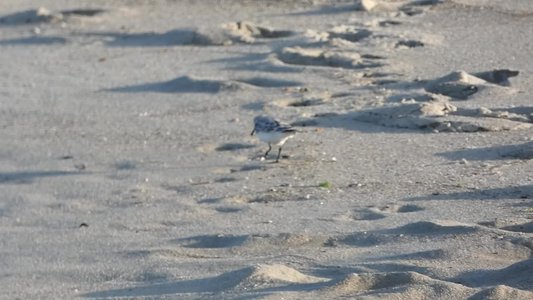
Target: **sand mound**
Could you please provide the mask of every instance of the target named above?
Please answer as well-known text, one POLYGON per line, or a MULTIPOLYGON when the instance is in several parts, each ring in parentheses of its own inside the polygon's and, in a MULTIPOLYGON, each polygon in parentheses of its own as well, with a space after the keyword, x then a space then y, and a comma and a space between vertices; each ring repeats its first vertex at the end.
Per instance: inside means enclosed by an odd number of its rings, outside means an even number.
MULTIPOLYGON (((509 78, 517 76, 519 72, 506 69, 499 69, 490 71, 479 72, 471 74, 463 71, 456 71, 437 79, 428 81, 399 82, 393 81, 389 83, 386 79, 384 85, 387 89, 384 92, 385 98, 389 101, 379 106, 354 112, 354 120, 378 124, 383 126, 413 129, 429 129, 435 132, 466 132, 518 130, 530 128, 532 122, 530 109, 526 107, 496 108, 491 109, 478 105, 477 109, 471 105, 456 100, 466 100, 476 93, 484 92, 473 98, 472 103, 483 101, 489 103, 491 98, 502 97, 507 97, 517 92, 506 87, 510 85, 509 78), (400 93, 390 92, 399 89, 412 89, 412 93, 400 93)), ((529 157, 529 153, 521 153, 521 157, 529 157)))
POLYGON ((474 75, 463 71, 459 71, 453 72, 443 77, 428 82, 425 88, 428 92, 445 95, 456 99, 465 100, 470 96, 476 93, 481 89, 492 83, 499 85, 510 85, 508 78, 519 75, 519 71, 513 71, 504 69, 502 70, 497 70, 475 73, 474 75))
POLYGON ((398 299, 442 298, 448 296, 457 297, 461 298, 472 293, 471 289, 465 287, 458 284, 433 279, 427 276, 414 272, 399 272, 396 273, 358 274, 350 274, 343 280, 333 286, 327 287, 322 290, 326 295, 335 296, 351 296, 362 295, 376 297, 381 294, 390 298, 394 295, 398 299))
POLYGON ((444 118, 438 118, 445 116, 454 111, 456 111, 456 107, 445 101, 431 101, 433 102, 392 105, 373 109, 362 110, 356 113, 355 120, 378 124, 384 126, 416 129, 422 129, 431 128, 439 130, 445 130, 447 126, 444 123, 444 118))
POLYGON ((468 272, 457 277, 456 279, 469 286, 478 287, 482 287, 502 284, 521 289, 528 290, 533 286, 533 259, 527 259, 513 264, 505 268, 497 270, 480 270, 468 272))
POLYGON ((388 231, 390 233, 396 233, 408 235, 431 235, 464 234, 475 232, 480 230, 478 227, 470 225, 460 223, 452 221, 422 221, 408 224, 388 231))
POLYGON ((533 299, 533 292, 530 292, 513 288, 503 285, 499 285, 493 288, 486 289, 472 296, 469 300, 520 300, 533 299))
MULTIPOLYGON (((94 32, 86 33, 86 35, 96 37, 105 37, 104 41, 108 46, 133 47, 139 47, 154 46, 158 47, 173 46, 226 46, 243 43, 254 43, 257 38, 272 38, 290 36, 293 32, 285 31, 277 31, 262 27, 256 26, 250 23, 244 22, 238 22, 236 23, 229 23, 211 27, 201 26, 193 28, 180 28, 162 32, 124 32, 120 31, 114 32, 102 32, 98 31, 94 32)), ((63 15, 54 19, 61 19, 63 15)))
POLYGON ((455 106, 444 100, 433 101, 420 103, 408 103, 392 104, 382 107, 364 110, 359 111, 355 113, 354 120, 378 124, 383 126, 413 129, 430 129, 436 132, 467 132, 490 131, 499 131, 518 130, 530 128, 531 124, 504 118, 494 118, 493 115, 488 116, 481 114, 474 116, 466 116, 471 114, 462 109, 455 106))
POLYGON ((175 79, 167 81, 119 87, 110 89, 110 91, 117 92, 131 93, 142 92, 176 93, 215 93, 225 91, 234 91, 243 90, 249 88, 253 88, 253 86, 240 82, 225 80, 217 80, 197 78, 189 76, 182 76, 175 79))
MULTIPOLYGON (((481 227, 449 221, 423 221, 410 223, 396 228, 368 232, 357 232, 350 234, 333 237, 328 240, 327 245, 334 246, 341 244, 349 246, 365 247, 369 247, 400 242, 405 242, 439 236, 442 238, 455 237, 460 234, 467 235, 481 231, 481 227)), ((379 219, 379 214, 369 216, 369 220, 375 219, 379 219)))
POLYGON ((301 284, 323 282, 329 279, 306 275, 294 269, 281 264, 273 264, 269 265, 265 264, 261 264, 257 266, 248 268, 245 269, 247 274, 240 280, 239 287, 252 287, 256 288, 262 286, 275 285, 291 283, 299 283, 301 284))
POLYGON ((340 282, 331 287, 324 288, 330 290, 338 292, 347 292, 351 293, 361 291, 391 288, 392 287, 410 284, 416 284, 426 283, 432 280, 431 278, 414 272, 401 272, 397 273, 389 273, 367 274, 350 274, 340 282))

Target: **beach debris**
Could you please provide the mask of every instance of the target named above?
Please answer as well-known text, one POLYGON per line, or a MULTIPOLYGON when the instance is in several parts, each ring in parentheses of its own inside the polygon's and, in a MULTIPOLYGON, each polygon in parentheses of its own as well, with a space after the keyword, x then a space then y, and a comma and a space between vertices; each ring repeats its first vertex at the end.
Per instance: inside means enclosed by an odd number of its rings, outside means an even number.
POLYGON ((327 189, 331 189, 332 187, 332 183, 328 181, 322 181, 324 182, 320 182, 318 186, 321 188, 327 189))
POLYGON ((74 167, 75 168, 80 171, 85 170, 87 167, 85 163, 77 163, 79 164, 75 164, 74 167))
POLYGON ((361 40, 371 36, 373 32, 367 29, 360 29, 350 26, 343 25, 339 26, 335 26, 332 30, 328 32, 328 39, 340 39, 351 42, 357 42, 361 40))

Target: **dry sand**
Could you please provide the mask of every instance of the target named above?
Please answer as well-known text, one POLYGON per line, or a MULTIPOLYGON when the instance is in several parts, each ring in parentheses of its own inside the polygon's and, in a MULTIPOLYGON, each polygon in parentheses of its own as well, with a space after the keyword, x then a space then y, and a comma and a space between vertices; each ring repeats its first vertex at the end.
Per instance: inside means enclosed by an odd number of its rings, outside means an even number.
POLYGON ((264 1, 21 0, 0 2, 0 237, 0 299, 144 298, 187 299, 333 299, 342 297, 364 299, 533 299, 533 128, 533 0, 464 0, 264 1), (301 128, 302 132, 286 144, 281 163, 258 159, 267 148, 250 135, 253 116, 266 113, 301 128))

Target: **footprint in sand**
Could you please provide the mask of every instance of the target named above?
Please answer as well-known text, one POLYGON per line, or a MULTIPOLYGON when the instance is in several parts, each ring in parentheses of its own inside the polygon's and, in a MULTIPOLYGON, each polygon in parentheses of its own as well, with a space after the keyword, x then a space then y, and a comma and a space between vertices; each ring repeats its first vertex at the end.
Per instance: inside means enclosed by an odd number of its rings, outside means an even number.
MULTIPOLYGON (((445 76, 430 81, 394 82, 384 85, 392 90, 410 89, 414 91, 409 94, 401 94, 389 93, 384 95, 389 102, 380 107, 365 109, 351 113, 350 118, 355 120, 377 124, 384 126, 413 129, 427 129, 437 132, 469 132, 518 130, 532 127, 531 109, 527 107, 519 107, 491 109, 480 106, 476 109, 465 105, 462 101, 470 100, 474 94, 482 92, 488 97, 507 96, 512 96, 517 93, 510 88, 510 78, 519 74, 520 72, 506 69, 469 73, 462 71, 453 72, 445 76)), ((480 96, 471 100, 477 102, 481 101, 480 96)), ((339 118, 346 118, 341 115, 339 118)))
POLYGON ((382 212, 393 213, 406 213, 420 211, 426 209, 420 206, 416 205, 409 204, 405 205, 390 204, 392 205, 387 205, 383 207, 379 208, 382 212))
POLYGON ((227 248, 240 246, 246 241, 247 237, 246 235, 207 235, 199 236, 188 238, 178 240, 178 244, 182 247, 189 248, 227 248))
POLYGON ((393 204, 380 207, 370 207, 360 211, 358 211, 352 214, 351 218, 355 220, 376 220, 384 218, 392 214, 397 213, 407 213, 419 211, 424 210, 424 208, 420 206, 416 205, 402 205, 393 204))
POLYGON ((504 225, 500 223, 503 221, 497 220, 499 221, 481 222, 480 225, 485 226, 491 227, 492 228, 496 228, 508 231, 523 233, 533 233, 533 221, 529 222, 515 224, 509 225, 504 225))
POLYGON ((515 232, 528 233, 533 233, 533 221, 531 222, 530 222, 519 224, 502 227, 501 229, 515 232))
POLYGON ((354 69, 373 68, 382 66, 382 64, 366 60, 359 54, 355 52, 332 49, 303 48, 301 47, 286 47, 277 53, 277 58, 284 63, 292 65, 302 65, 313 66, 330 67, 350 69, 354 69))
POLYGON ((422 42, 417 40, 401 40, 396 43, 395 48, 410 48, 423 47, 426 45, 422 42))
POLYGON ((298 107, 296 108, 304 107, 317 106, 325 104, 331 101, 332 96, 327 91, 323 92, 319 91, 315 92, 311 91, 308 91, 304 93, 294 93, 293 97, 274 100, 265 104, 265 107, 277 108, 298 107))
POLYGON ((245 252, 254 253, 271 251, 277 249, 290 249, 298 247, 323 247, 327 242, 329 237, 323 236, 306 234, 286 233, 278 234, 260 234, 238 235, 206 235, 190 237, 177 240, 178 246, 185 248, 204 248, 208 249, 215 248, 232 248, 241 252, 245 252))
POLYGON ((303 84, 302 83, 298 81, 294 81, 279 79, 264 77, 251 77, 253 78, 249 78, 237 79, 236 81, 248 84, 256 87, 265 88, 280 88, 289 87, 300 86, 303 84))
POLYGON ((267 27, 260 26, 250 22, 244 21, 234 22, 223 24, 222 27, 228 30, 229 34, 233 36, 237 39, 243 42, 252 43, 257 39, 268 39, 283 38, 291 36, 295 34, 295 32, 288 30, 277 30, 267 27))

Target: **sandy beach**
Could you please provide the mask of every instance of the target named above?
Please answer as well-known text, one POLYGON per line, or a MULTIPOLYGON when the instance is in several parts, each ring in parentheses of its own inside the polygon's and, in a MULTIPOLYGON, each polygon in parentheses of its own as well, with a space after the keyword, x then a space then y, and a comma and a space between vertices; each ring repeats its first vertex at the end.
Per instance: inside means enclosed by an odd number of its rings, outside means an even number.
POLYGON ((123 0, 19 0, 0 3, 0 299, 532 299, 533 293, 533 0, 273 0, 167 1, 123 0), (269 146, 250 135, 256 115, 269 115, 299 130, 283 147, 283 158, 276 164, 277 147, 265 160, 261 158, 269 146))

